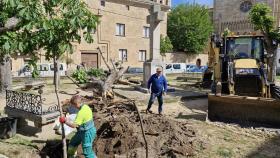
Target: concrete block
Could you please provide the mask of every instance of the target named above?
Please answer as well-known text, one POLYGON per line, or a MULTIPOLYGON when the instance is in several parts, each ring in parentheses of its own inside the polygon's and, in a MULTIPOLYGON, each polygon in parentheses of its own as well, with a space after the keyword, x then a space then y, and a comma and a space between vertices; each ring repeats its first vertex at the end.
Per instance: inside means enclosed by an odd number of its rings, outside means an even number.
POLYGON ((157 4, 153 5, 153 11, 154 13, 157 12, 161 11, 161 6, 157 4))
POLYGON ((165 17, 165 12, 161 11, 157 12, 155 14, 155 20, 159 22, 162 21, 164 21, 165 17))
POLYGON ((134 89, 143 93, 148 93, 148 89, 141 86, 135 86, 134 89))

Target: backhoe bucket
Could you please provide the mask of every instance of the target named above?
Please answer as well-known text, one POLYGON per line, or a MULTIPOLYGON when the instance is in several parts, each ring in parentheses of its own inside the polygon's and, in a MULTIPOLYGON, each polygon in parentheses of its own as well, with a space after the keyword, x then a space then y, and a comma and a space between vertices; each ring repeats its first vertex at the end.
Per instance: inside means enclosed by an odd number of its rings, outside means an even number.
POLYGON ((232 123, 236 123, 255 126, 256 125, 274 127, 280 127, 280 100, 261 98, 252 97, 236 96, 216 96, 212 94, 208 94, 208 119, 211 121, 219 121, 232 123))

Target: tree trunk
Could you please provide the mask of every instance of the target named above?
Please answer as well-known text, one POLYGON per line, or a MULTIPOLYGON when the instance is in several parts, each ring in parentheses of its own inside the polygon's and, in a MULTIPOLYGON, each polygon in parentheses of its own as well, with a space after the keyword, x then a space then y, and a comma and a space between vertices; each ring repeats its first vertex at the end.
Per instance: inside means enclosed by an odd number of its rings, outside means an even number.
POLYGON ((54 77, 53 84, 56 85, 60 85, 60 64, 58 59, 60 59, 58 57, 54 57, 54 77))
POLYGON ((123 68, 118 71, 113 71, 108 77, 105 82, 104 87, 104 91, 110 90, 115 82, 119 80, 123 74, 127 71, 128 68, 123 68))
POLYGON ((9 56, 7 55, 3 57, 0 62, 0 93, 4 93, 7 88, 11 88, 12 84, 12 80, 11 65, 11 60, 9 56))
POLYGON ((99 92, 98 94, 105 98, 106 98, 110 96, 112 92, 112 88, 113 84, 119 80, 126 71, 127 71, 128 67, 126 68, 122 68, 118 71, 114 70, 110 72, 112 73, 107 77, 105 81, 100 80, 96 80, 90 83, 88 83, 87 88, 93 89, 93 90, 95 93, 99 92))
POLYGON ((265 42, 265 48, 269 56, 268 61, 268 81, 271 83, 275 83, 276 71, 276 65, 277 49, 277 45, 275 45, 273 44, 273 40, 270 39, 269 35, 264 32, 263 31, 265 42))
POLYGON ((268 63, 269 67, 268 80, 269 82, 274 83, 275 83, 276 71, 276 62, 277 50, 274 50, 273 56, 270 58, 269 59, 268 63))
MULTIPOLYGON (((58 108, 59 106, 60 116, 62 117, 64 116, 61 105, 60 106, 60 101, 58 93, 59 79, 59 74, 58 70, 59 71, 58 67, 59 63, 58 60, 58 56, 57 58, 55 54, 54 57, 54 77, 55 93, 57 98, 58 108)), ((62 136, 63 152, 63 157, 66 158, 67 158, 67 146, 65 132, 64 128, 64 124, 61 124, 62 130, 62 136)))

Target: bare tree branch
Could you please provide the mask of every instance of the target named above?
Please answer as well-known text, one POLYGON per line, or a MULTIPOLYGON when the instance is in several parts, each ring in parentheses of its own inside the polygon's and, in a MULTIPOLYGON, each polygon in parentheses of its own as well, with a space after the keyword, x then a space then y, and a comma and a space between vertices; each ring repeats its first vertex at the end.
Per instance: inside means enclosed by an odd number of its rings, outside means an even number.
POLYGON ((97 50, 98 49, 101 56, 103 60, 109 71, 111 71, 111 69, 106 60, 105 57, 104 57, 102 52, 100 48, 98 46, 97 50))
POLYGON ((110 59, 111 63, 113 67, 114 71, 117 71, 116 67, 112 59, 110 59))

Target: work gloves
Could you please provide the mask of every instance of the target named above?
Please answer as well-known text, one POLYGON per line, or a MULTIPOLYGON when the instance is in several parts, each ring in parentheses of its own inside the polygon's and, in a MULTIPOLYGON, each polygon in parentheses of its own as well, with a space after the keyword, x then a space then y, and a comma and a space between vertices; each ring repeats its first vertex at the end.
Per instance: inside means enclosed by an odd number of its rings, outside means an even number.
POLYGON ((61 116, 59 119, 59 122, 63 124, 64 123, 66 122, 66 117, 65 116, 61 116))

